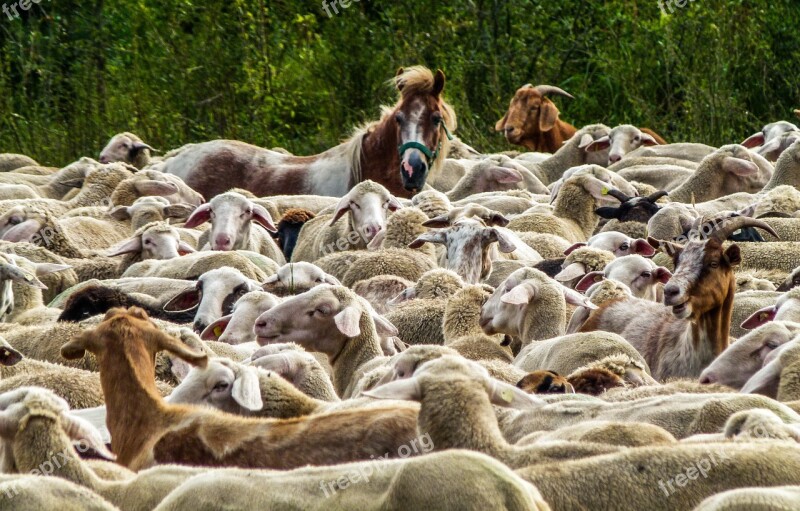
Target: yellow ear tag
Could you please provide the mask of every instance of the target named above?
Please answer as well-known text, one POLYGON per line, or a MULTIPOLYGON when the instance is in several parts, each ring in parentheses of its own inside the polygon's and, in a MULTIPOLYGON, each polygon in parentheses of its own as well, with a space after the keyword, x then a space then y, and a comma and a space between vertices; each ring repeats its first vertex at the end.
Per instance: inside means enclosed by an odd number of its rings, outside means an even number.
POLYGON ((221 336, 224 331, 224 330, 221 326, 217 325, 214 329, 213 332, 214 334, 217 338, 221 336))
POLYGON ((31 281, 35 279, 34 278, 31 274, 26 273, 25 272, 24 277, 27 281, 31 281))
POLYGON ((501 391, 500 395, 502 399, 508 403, 511 403, 513 400, 513 393, 510 389, 505 389, 501 391))
POLYGON ((601 282, 603 279, 603 277, 599 275, 596 275, 594 278, 594 282, 601 282))
POLYGON ((760 321, 765 321, 769 318, 769 314, 765 312, 762 312, 759 317, 760 321))
POLYGON ((605 187, 601 190, 601 194, 603 195, 607 195, 609 191, 609 189, 605 187))

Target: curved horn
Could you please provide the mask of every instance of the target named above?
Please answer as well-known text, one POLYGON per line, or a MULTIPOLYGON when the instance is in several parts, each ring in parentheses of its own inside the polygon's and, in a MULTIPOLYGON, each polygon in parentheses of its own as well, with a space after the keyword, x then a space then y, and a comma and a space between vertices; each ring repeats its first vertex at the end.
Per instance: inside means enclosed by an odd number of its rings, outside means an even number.
POLYGON ((547 95, 551 94, 566 97, 570 99, 574 99, 573 96, 562 89, 558 87, 550 85, 538 85, 533 88, 542 95, 547 95))
POLYGON ((647 197, 648 200, 655 203, 659 199, 668 195, 667 191, 660 190, 660 191, 655 192, 647 197))
POLYGON ((624 203, 631 199, 629 197, 622 192, 618 190, 613 188, 609 188, 607 192, 607 195, 609 195, 615 198, 621 202, 619 203, 624 203))
POLYGON ((755 227, 765 230, 777 239, 780 239, 778 235, 770 225, 761 220, 743 216, 737 216, 723 219, 715 223, 720 226, 712 232, 711 236, 716 238, 721 241, 725 241, 731 234, 740 229, 746 227, 755 227))

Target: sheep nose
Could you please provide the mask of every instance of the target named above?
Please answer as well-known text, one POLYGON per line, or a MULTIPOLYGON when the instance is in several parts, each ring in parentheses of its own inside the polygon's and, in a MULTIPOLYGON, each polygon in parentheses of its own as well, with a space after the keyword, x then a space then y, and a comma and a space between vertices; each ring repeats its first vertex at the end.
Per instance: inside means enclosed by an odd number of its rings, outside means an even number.
POLYGON ((267 321, 265 320, 260 320, 255 323, 255 328, 259 329, 264 328, 267 326, 267 321))
POLYGON ((364 227, 364 232, 366 236, 369 240, 371 240, 381 231, 382 227, 378 225, 368 225, 364 227))
POLYGON ((615 163, 621 160, 621 155, 615 154, 610 154, 609 157, 609 162, 611 163, 615 163))
POLYGON ((232 241, 230 236, 226 234, 221 234, 216 236, 215 241, 215 250, 229 250, 232 245, 232 241))
POLYGON ((699 381, 700 384, 711 384, 716 382, 717 378, 715 374, 711 373, 707 373, 707 374, 701 376, 700 380, 699 381))
POLYGON ((102 164, 105 164, 109 163, 108 158, 107 156, 102 156, 99 158, 99 162, 102 164))
POLYGON ((207 324, 202 321, 198 320, 193 323, 193 328, 196 333, 199 333, 203 331, 207 326, 207 324))

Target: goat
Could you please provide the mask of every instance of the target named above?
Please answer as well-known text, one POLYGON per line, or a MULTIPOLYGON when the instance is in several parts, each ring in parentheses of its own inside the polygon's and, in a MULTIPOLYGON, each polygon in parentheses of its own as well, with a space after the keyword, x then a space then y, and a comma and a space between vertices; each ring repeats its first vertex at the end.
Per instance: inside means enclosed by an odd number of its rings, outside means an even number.
POLYGON ((555 153, 568 140, 575 134, 576 128, 570 124, 558 118, 559 110, 552 101, 544 96, 552 94, 574 99, 572 95, 557 87, 549 85, 537 85, 527 84, 517 90, 504 117, 496 123, 495 130, 503 133, 509 142, 516 145, 521 145, 532 151, 555 153))

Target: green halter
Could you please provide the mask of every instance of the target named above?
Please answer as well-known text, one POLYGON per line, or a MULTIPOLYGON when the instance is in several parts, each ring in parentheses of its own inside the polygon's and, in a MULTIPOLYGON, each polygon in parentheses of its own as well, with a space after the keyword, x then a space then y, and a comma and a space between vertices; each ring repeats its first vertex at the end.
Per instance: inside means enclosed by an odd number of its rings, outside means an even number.
MULTIPOLYGON (((417 149, 423 153, 428 161, 428 165, 430 165, 436 160, 442 145, 442 140, 441 137, 435 151, 431 151, 427 146, 419 142, 413 141, 407 142, 398 146, 398 151, 401 158, 403 154, 407 149, 417 149)), ((448 140, 452 140, 453 137, 444 122, 440 121, 438 124, 443 129, 448 140)))

